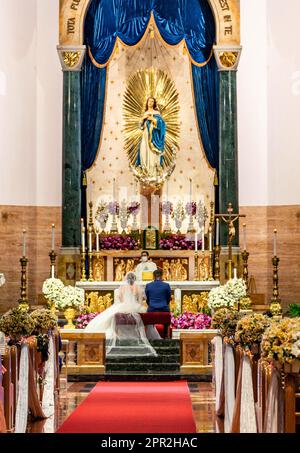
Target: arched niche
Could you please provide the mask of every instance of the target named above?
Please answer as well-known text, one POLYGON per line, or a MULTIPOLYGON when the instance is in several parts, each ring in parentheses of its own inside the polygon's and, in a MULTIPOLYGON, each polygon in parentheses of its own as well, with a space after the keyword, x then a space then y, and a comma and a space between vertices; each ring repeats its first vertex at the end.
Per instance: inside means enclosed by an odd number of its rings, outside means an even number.
MULTIPOLYGON (((240 0, 208 0, 211 6, 215 18, 217 34, 216 41, 217 46, 240 46, 240 0)), ((62 46, 78 46, 83 44, 84 20, 91 0, 60 0, 60 15, 59 44, 62 46)))

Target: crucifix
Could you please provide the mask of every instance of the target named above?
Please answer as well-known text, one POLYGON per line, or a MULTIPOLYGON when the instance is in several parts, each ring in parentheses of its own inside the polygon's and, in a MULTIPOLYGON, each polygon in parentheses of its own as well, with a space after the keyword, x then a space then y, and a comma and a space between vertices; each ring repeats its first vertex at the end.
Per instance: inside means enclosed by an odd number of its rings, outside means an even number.
POLYGON ((235 231, 234 222, 240 218, 242 217, 246 217, 246 215, 237 214, 233 213, 233 210, 232 203, 228 203, 227 214, 217 214, 216 213, 215 218, 221 218, 228 226, 228 273, 229 279, 232 278, 232 243, 235 236, 235 231))

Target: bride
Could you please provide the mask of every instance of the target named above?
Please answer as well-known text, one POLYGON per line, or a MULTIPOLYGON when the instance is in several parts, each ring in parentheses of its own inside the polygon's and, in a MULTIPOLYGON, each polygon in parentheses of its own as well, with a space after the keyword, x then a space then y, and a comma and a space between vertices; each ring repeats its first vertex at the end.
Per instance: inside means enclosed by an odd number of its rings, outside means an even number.
MULTIPOLYGON (((136 347, 131 349, 134 354, 149 355, 157 355, 154 349, 149 343, 148 338, 153 339, 159 339, 161 338, 154 326, 147 326, 147 336, 144 325, 139 314, 147 311, 143 304, 143 293, 141 288, 136 283, 136 276, 134 272, 128 272, 125 278, 125 284, 120 287, 114 304, 98 315, 89 323, 85 329, 86 332, 105 332, 107 343, 106 353, 112 355, 117 355, 117 345, 121 345, 120 340, 134 340, 136 347), (116 314, 127 314, 126 320, 126 324, 116 324, 116 314)), ((122 351, 121 355, 130 355, 130 351, 125 354, 125 349, 122 345, 122 351)), ((128 348, 130 350, 130 345, 128 348)))

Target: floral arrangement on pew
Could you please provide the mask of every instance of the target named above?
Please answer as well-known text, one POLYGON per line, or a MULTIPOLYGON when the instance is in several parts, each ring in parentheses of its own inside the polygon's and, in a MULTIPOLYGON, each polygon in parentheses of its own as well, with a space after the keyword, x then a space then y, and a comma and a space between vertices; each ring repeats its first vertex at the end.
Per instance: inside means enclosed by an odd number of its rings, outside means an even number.
POLYGON ((272 320, 264 315, 259 313, 254 313, 245 316, 238 322, 235 334, 235 342, 238 343, 245 349, 251 350, 254 354, 258 354, 263 335, 266 330, 272 322, 272 320))
POLYGON ((294 371, 299 373, 300 363, 300 318, 285 318, 281 320, 272 322, 269 328, 263 333, 261 346, 262 356, 268 360, 277 361, 281 365, 291 364, 294 371))
POLYGON ((215 312, 212 318, 212 328, 219 329, 221 334, 226 342, 233 344, 235 344, 235 334, 238 322, 240 321, 242 316, 240 312, 234 309, 221 308, 215 312))
POLYGON ((244 297, 246 296, 246 287, 245 283, 243 279, 230 279, 226 284, 213 289, 209 292, 208 301, 208 307, 213 311, 214 311, 220 308, 233 308, 238 306, 238 302, 244 297))
POLYGON ((42 399, 43 386, 45 382, 45 363, 49 357, 49 344, 51 332, 57 327, 57 317, 51 310, 45 309, 35 309, 30 315, 34 322, 34 329, 33 333, 36 335, 37 343, 37 351, 41 353, 41 361, 38 366, 38 382, 40 386, 40 399, 42 399))
POLYGON ((172 328, 177 329, 209 329, 211 326, 211 317, 206 314, 202 313, 197 314, 185 311, 184 313, 177 316, 172 313, 171 318, 171 324, 172 328))
POLYGON ((11 309, 0 318, 0 331, 4 333, 9 339, 8 345, 20 344, 26 340, 26 338, 30 337, 34 330, 35 326, 34 321, 30 315, 27 310, 21 307, 16 307, 11 309))
MULTIPOLYGON (((195 241, 193 241, 187 238, 187 236, 180 234, 162 234, 159 243, 159 248, 163 250, 194 250, 195 248, 195 241)), ((202 241, 198 239, 197 243, 198 245, 198 249, 201 249, 202 241)))

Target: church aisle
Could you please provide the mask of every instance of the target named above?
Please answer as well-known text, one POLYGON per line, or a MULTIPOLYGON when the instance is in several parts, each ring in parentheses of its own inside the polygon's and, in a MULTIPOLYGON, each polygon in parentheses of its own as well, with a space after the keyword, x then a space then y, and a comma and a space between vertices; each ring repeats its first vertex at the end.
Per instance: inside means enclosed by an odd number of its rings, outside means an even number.
MULTIPOLYGON (((79 405, 89 394, 96 384, 95 382, 81 382, 75 383, 69 382, 66 386, 63 382, 61 388, 60 395, 57 402, 56 412, 52 420, 29 423, 27 431, 31 433, 55 432, 79 405)), ((216 431, 215 414, 215 403, 212 384, 203 382, 188 383, 192 402, 193 413, 198 433, 211 433, 216 431)))

